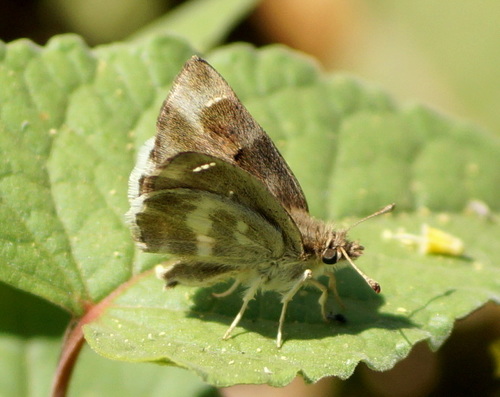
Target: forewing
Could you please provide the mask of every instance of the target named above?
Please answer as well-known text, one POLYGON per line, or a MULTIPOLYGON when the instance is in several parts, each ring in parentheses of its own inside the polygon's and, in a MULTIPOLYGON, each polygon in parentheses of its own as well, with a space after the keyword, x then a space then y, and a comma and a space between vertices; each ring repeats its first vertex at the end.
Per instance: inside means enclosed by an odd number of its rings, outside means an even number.
POLYGON ((208 154, 240 167, 260 180, 288 211, 294 208, 307 210, 307 204, 300 185, 272 141, 239 100, 226 81, 206 61, 194 56, 186 64, 175 80, 169 95, 165 101, 158 119, 156 140, 150 156, 151 163, 159 167, 167 160, 179 153, 192 151, 208 154))
MULTIPOLYGON (((186 202, 180 201, 168 193, 178 189, 185 191, 191 191, 199 197, 204 197, 196 206, 207 205, 210 210, 202 213, 214 212, 215 201, 228 208, 224 211, 244 223, 248 223, 255 218, 255 222, 264 222, 267 226, 262 226, 264 231, 270 226, 278 235, 278 240, 283 242, 288 254, 297 256, 302 253, 302 241, 300 233, 292 219, 286 211, 260 180, 239 167, 209 155, 191 152, 184 152, 175 156, 146 176, 140 167, 145 166, 144 162, 138 161, 138 165, 131 175, 129 194, 132 206, 126 218, 133 227, 135 239, 142 243, 142 248, 152 252, 174 252, 161 248, 161 239, 165 237, 159 229, 161 222, 155 222, 155 216, 161 217, 161 210, 166 210, 168 219, 174 211, 192 213, 194 196, 190 197, 185 194, 186 202), (241 219, 238 219, 238 211, 241 211, 241 219), (181 209, 172 208, 179 205, 181 209)), ((271 232, 266 232, 265 241, 272 245, 271 232)), ((234 226, 232 221, 227 223, 230 227, 234 226)), ((172 227, 166 224, 161 226, 167 228, 172 227)), ((175 215, 176 225, 180 224, 175 215)), ((195 214, 201 214, 198 210, 195 214)), ((199 229, 196 233, 202 233, 199 229)))

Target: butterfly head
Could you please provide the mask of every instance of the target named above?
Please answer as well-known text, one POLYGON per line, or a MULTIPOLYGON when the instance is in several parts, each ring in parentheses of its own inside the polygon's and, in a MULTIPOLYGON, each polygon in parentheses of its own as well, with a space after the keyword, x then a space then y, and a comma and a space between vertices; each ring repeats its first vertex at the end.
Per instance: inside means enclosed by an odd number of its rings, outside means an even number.
POLYGON ((335 232, 333 237, 327 245, 327 248, 324 249, 321 255, 321 260, 327 267, 332 266, 334 269, 341 260, 347 260, 352 267, 360 274, 371 288, 378 294, 381 290, 379 283, 365 275, 354 263, 353 260, 362 255, 364 248, 363 246, 356 242, 348 241, 346 237, 347 230, 335 232))
POLYGON ((347 231, 336 231, 332 239, 328 242, 326 247, 321 254, 321 258, 322 262, 326 265, 333 265, 337 264, 340 260, 349 258, 354 260, 363 254, 364 247, 356 242, 348 241, 346 238, 347 231))
POLYGON ((326 245, 321 254, 321 261, 328 266, 335 266, 340 260, 347 260, 350 264, 364 279, 371 288, 377 293, 379 293, 381 289, 379 283, 365 275, 352 261, 362 255, 364 247, 358 243, 347 240, 347 232, 355 226, 362 222, 375 216, 390 212, 394 208, 394 204, 391 204, 369 216, 364 218, 357 222, 348 229, 335 232, 332 233, 331 237, 327 240, 326 245))

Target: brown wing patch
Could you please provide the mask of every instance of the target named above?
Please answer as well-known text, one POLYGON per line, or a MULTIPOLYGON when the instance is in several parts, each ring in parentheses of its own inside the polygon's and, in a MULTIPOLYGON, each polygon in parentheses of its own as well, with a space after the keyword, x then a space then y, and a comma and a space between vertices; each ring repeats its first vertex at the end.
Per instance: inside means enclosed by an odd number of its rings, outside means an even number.
POLYGON ((154 147, 151 153, 150 160, 159 167, 170 158, 182 152, 197 152, 211 155, 238 166, 258 178, 286 209, 297 208, 307 210, 307 204, 301 188, 295 177, 271 140, 239 100, 228 84, 208 63, 197 57, 193 57, 186 64, 175 80, 170 93, 164 103, 157 121, 157 134, 154 147))

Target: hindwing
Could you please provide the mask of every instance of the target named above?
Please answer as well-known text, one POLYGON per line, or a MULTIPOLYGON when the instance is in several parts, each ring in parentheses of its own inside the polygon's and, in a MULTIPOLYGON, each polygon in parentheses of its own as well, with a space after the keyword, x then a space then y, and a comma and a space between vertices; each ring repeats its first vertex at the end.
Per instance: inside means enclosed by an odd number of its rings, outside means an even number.
MULTIPOLYGON (((185 152, 175 156, 146 176, 142 175, 140 170, 136 169, 132 174, 129 193, 131 208, 127 214, 127 218, 135 238, 144 250, 151 252, 165 252, 186 256, 196 256, 217 257, 219 262, 225 258, 243 261, 247 258, 256 257, 271 259, 279 257, 286 253, 296 256, 302 254, 302 242, 300 233, 290 216, 261 181, 241 168, 214 157, 202 153, 185 152), (200 250, 203 246, 207 247, 206 251, 200 250), (221 249, 225 243, 227 248, 221 249)), ((139 162, 138 167, 144 166, 139 162)))

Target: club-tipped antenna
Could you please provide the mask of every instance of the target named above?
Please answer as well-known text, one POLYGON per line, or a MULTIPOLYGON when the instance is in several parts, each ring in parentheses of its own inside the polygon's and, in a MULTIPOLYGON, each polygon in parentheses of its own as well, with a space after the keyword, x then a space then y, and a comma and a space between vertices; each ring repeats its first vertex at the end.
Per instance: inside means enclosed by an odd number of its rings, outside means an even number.
MULTIPOLYGON (((339 248, 342 254, 345 258, 359 275, 362 276, 365 281, 376 293, 380 293, 381 289, 380 284, 376 281, 365 274, 357 267, 347 253, 345 249, 341 246, 339 248)), ((387 213, 391 211, 395 208, 395 203, 392 203, 379 210, 372 214, 358 221, 349 227, 346 232, 363 222, 373 217, 387 213)))
POLYGON ((377 294, 381 292, 381 288, 379 283, 373 279, 369 277, 356 266, 343 247, 339 247, 339 248, 343 255, 347 260, 356 272, 361 276, 362 276, 365 281, 377 294))
POLYGON ((395 207, 395 203, 392 203, 377 211, 376 212, 361 219, 356 222, 347 229, 346 232, 350 230, 361 223, 376 216, 378 216, 392 211, 395 207))

